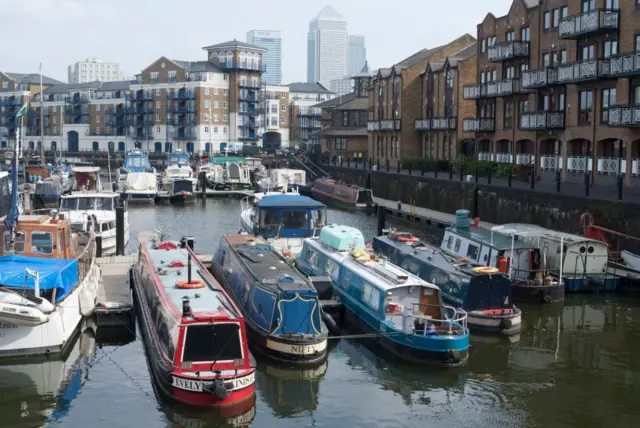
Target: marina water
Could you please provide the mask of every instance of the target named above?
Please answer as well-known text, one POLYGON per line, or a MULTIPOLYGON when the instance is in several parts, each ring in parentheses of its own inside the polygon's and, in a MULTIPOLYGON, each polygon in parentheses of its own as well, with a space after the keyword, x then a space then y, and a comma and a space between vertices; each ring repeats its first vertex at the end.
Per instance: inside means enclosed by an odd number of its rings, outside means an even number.
MULTIPOLYGON (((458 369, 446 370, 410 366, 387 357, 364 339, 332 340, 327 364, 311 369, 291 369, 260 360, 256 377, 257 400, 255 412, 245 415, 251 426, 263 428, 312 427, 565 427, 640 426, 640 407, 635 402, 640 386, 640 298, 630 295, 569 295, 562 306, 523 306, 523 332, 514 341, 501 337, 472 335, 472 347, 468 366, 458 369)), ((40 426, 109 428, 138 426, 153 427, 226 427, 230 423, 212 416, 169 407, 156 398, 150 379, 143 347, 139 339, 123 346, 98 346, 82 335, 67 363, 69 370, 61 370, 52 362, 38 366, 43 379, 33 386, 34 372, 23 380, 9 367, 0 367, 0 412, 3 416, 2 426, 21 428, 40 426)), ((213 253, 221 235, 239 231, 240 202, 232 199, 210 200, 190 206, 130 206, 131 240, 128 248, 135 252, 137 232, 158 228, 177 240, 184 234, 195 236, 196 251, 213 253)), ((369 240, 375 232, 376 218, 330 210, 329 221, 359 227, 369 240)), ((437 244, 443 230, 413 231, 437 244)))

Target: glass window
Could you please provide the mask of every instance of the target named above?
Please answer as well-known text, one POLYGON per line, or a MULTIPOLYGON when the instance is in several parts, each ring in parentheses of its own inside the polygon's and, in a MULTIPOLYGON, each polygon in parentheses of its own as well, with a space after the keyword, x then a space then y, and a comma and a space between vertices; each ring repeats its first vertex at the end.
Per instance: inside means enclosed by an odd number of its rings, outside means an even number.
POLYGON ((618 54, 618 41, 616 40, 608 40, 604 42, 604 58, 608 58, 612 56, 614 56, 618 54))
POLYGON ((312 266, 317 267, 318 261, 318 254, 317 252, 313 250, 309 250, 308 256, 307 260, 312 266))
POLYGON ((455 243, 454 252, 457 253, 459 252, 461 244, 461 239, 457 238, 455 243))
POLYGON ((555 28, 559 26, 560 14, 560 9, 554 9, 553 12, 553 27, 555 28))
POLYGON ((61 207, 61 211, 62 210, 72 211, 77 209, 78 202, 78 198, 64 198, 66 199, 62 199, 61 207))
POLYGON ((475 246, 476 245, 469 244, 467 253, 466 257, 473 260, 477 260, 479 253, 479 247, 475 246))
POLYGON ((524 27, 526 28, 521 28, 521 33, 520 37, 521 41, 530 41, 530 28, 528 27, 524 27))
POLYGON ((568 16, 568 7, 566 6, 564 6, 560 8, 561 12, 561 19, 567 18, 568 16))
POLYGON ((453 241, 453 238, 450 234, 447 241, 447 249, 451 249, 453 241))
POLYGON ((374 310, 378 310, 379 306, 380 294, 378 290, 374 288, 370 285, 366 283, 363 283, 362 294, 362 300, 374 309, 374 310))
POLYGON ((31 232, 31 252, 38 254, 53 254, 53 237, 52 233, 48 232, 31 232))
POLYGON ((550 28, 551 22, 551 16, 549 11, 545 11, 544 14, 544 29, 547 30, 550 28))
POLYGON ((325 274, 329 276, 332 280, 335 283, 338 279, 338 275, 339 271, 338 266, 335 262, 331 260, 327 260, 327 262, 325 268, 325 274))
POLYGON ((113 199, 111 198, 96 198, 96 209, 99 210, 105 210, 109 211, 113 210, 113 199))
POLYGON ((213 325, 204 325, 190 326, 186 328, 184 348, 182 362, 207 362, 215 360, 218 361, 227 361, 243 358, 241 344, 240 345, 239 325, 234 323, 217 323, 213 325))
POLYGON ((78 207, 77 209, 82 211, 91 210, 95 209, 95 198, 78 198, 78 207))
POLYGON ((283 211, 283 222, 282 227, 288 229, 305 229, 307 226, 307 212, 300 210, 292 210, 288 211, 283 211))

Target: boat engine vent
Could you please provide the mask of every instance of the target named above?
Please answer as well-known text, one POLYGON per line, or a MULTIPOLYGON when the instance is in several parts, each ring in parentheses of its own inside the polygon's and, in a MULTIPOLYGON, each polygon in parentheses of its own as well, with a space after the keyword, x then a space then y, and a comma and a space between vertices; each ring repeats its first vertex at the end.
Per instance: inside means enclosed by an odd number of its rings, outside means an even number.
POLYGON ((467 210, 457 210, 455 214, 456 224, 456 228, 460 230, 469 230, 470 228, 470 212, 467 210))

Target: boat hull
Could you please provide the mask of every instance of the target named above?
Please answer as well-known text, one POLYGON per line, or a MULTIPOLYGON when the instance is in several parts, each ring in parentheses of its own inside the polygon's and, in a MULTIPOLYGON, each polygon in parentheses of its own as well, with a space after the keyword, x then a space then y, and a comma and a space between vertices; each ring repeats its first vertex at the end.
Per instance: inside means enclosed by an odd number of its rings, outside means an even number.
POLYGON ((184 192, 185 193, 171 194, 169 197, 169 202, 173 204, 182 204, 191 203, 195 201, 195 197, 194 193, 184 192))
MULTIPOLYGON (((142 282, 137 270, 134 267, 132 286, 134 293, 134 301, 149 368, 154 385, 163 396, 173 402, 188 406, 203 407, 212 407, 224 409, 225 417, 234 417, 246 413, 255 403, 255 389, 253 381, 247 387, 229 392, 228 396, 223 400, 219 400, 211 393, 190 391, 176 386, 179 382, 176 377, 188 382, 192 379, 176 376, 171 361, 167 361, 159 352, 160 346, 154 338, 155 334, 151 325, 151 312, 146 302, 145 294, 142 288, 142 282)), ((255 379, 255 375, 253 371, 245 377, 255 379)))
POLYGON ((57 355, 65 352, 72 343, 72 339, 80 326, 83 318, 93 316, 101 273, 94 259, 88 273, 80 284, 75 287, 63 301, 55 305, 55 310, 47 315, 48 321, 37 325, 18 325, 8 320, 0 323, 0 358, 50 356, 57 355))
POLYGON ((336 198, 328 195, 315 189, 311 189, 311 194, 314 199, 334 208, 346 211, 355 212, 364 212, 369 213, 375 211, 375 205, 371 204, 357 204, 354 202, 336 198))
POLYGON ((156 197, 156 193, 140 193, 126 192, 122 194, 123 199, 125 199, 131 202, 139 202, 152 203, 156 197))
POLYGON ((514 282, 512 285, 512 291, 513 301, 516 303, 529 303, 533 304, 548 303, 556 303, 564 301, 565 289, 564 285, 556 283, 549 285, 533 285, 514 282))
MULTIPOLYGON (((256 351, 265 356, 275 361, 293 364, 308 364, 310 365, 322 363, 326 358, 327 354, 327 339, 325 335, 315 339, 303 340, 289 340, 279 337, 270 335, 253 323, 249 317, 244 313, 250 346, 256 351)), ((235 300, 235 296, 234 291, 217 263, 212 263, 211 270, 215 277, 227 291, 231 297, 235 300)), ((236 300, 236 304, 242 308, 242 303, 236 300)))
POLYGON ((501 313, 490 314, 483 311, 469 311, 467 322, 472 333, 501 334, 505 336, 512 336, 520 333, 521 329, 521 311, 518 309, 510 313, 501 314, 501 313))

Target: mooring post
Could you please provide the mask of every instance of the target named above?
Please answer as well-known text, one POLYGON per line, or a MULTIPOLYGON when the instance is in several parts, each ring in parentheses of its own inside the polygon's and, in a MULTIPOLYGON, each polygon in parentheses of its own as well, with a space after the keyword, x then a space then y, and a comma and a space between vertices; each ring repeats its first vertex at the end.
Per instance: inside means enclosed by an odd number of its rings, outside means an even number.
POLYGON ((102 236, 95 236, 96 248, 96 256, 97 258, 102 257, 102 236))
POLYGON ((124 207, 121 202, 116 208, 116 255, 124 255, 125 240, 124 237, 125 228, 124 215, 124 207))
POLYGON ((586 172, 584 176, 585 194, 585 196, 589 196, 590 187, 589 184, 589 172, 586 172))
POLYGON ((377 236, 381 236, 383 233, 384 228, 385 230, 385 209, 382 205, 378 204, 377 205, 377 236))
POLYGON ((204 200, 206 200, 206 177, 204 171, 201 171, 200 173, 201 191, 201 195, 204 200))

